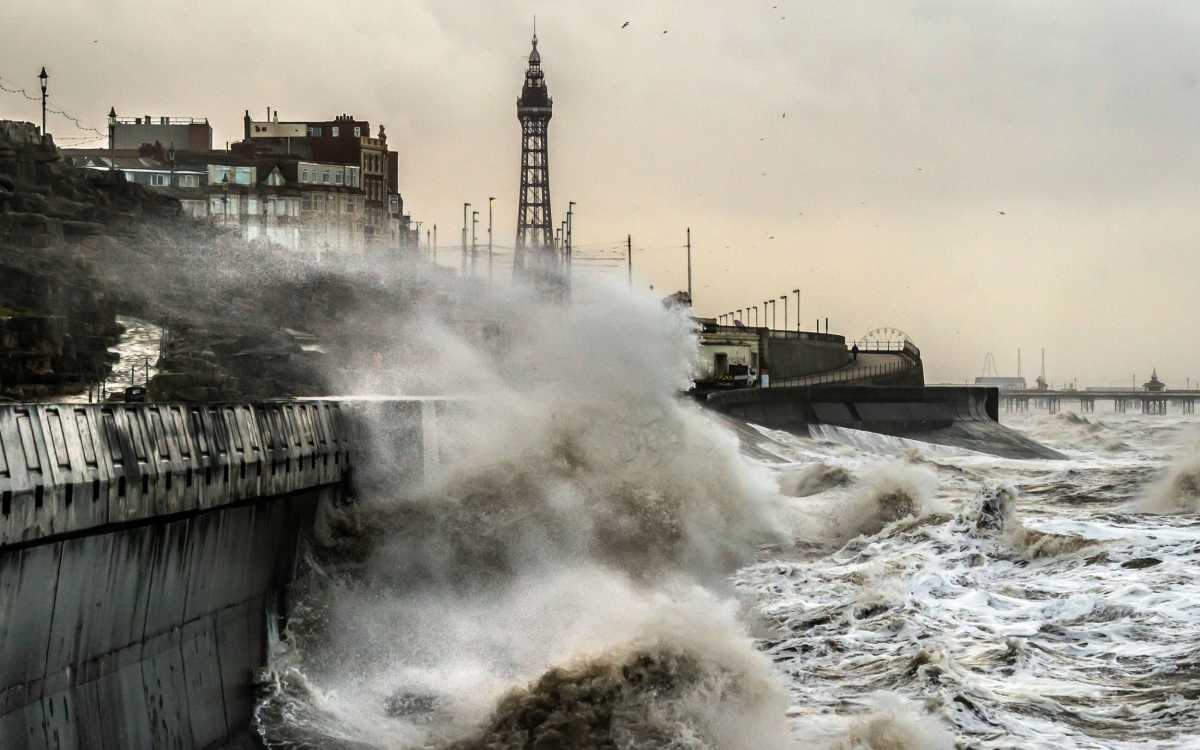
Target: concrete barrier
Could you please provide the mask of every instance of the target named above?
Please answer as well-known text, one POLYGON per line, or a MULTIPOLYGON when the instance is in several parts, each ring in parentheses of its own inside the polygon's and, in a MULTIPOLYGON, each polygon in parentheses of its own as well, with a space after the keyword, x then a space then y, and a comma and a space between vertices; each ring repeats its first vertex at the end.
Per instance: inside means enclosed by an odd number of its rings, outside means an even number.
POLYGON ((375 405, 371 414, 360 405, 324 400, 242 404, 0 405, 0 748, 204 748, 225 745, 249 730, 254 697, 253 671, 265 663, 268 617, 287 616, 283 590, 296 574, 299 545, 322 505, 340 500, 357 454, 380 433, 391 435, 396 445, 419 456, 406 458, 405 481, 420 482, 429 466, 428 445, 436 445, 436 402, 398 400, 375 405))
POLYGON ((710 394, 704 404, 728 415, 757 424, 807 435, 811 424, 826 424, 960 447, 1010 458, 1063 458, 1060 454, 998 423, 998 393, 996 389, 965 387, 818 386, 789 388, 745 389, 710 394))

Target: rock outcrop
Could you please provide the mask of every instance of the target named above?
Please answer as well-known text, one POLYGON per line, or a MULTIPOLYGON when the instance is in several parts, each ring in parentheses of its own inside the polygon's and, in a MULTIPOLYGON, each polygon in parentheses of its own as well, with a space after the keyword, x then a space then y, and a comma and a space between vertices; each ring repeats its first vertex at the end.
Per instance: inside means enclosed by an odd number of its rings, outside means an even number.
POLYGON ((51 140, 43 141, 31 124, 0 121, 0 398, 42 399, 80 392, 107 376, 116 357, 108 351, 119 339, 118 313, 150 321, 166 329, 162 356, 149 390, 152 399, 218 400, 326 394, 331 368, 370 367, 376 348, 363 330, 363 321, 382 321, 420 303, 421 292, 393 268, 402 258, 343 259, 318 265, 269 244, 245 241, 230 231, 181 215, 179 201, 125 181, 121 172, 85 172, 64 163, 51 140))

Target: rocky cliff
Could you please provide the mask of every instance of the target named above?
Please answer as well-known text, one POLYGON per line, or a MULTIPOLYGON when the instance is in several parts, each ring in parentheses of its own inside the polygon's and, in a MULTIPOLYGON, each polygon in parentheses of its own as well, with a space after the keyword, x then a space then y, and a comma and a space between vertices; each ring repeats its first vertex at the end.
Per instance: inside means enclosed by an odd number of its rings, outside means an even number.
POLYGON ((83 172, 64 163, 51 140, 42 141, 33 125, 0 121, 0 398, 42 399, 80 392, 107 375, 116 356, 107 351, 119 340, 118 313, 146 319, 167 329, 163 358, 149 391, 154 399, 219 400, 325 394, 330 370, 370 363, 373 345, 363 334, 363 320, 381 320, 418 303, 419 292, 391 267, 397 258, 315 265, 268 244, 247 242, 210 224, 181 216, 178 201, 125 181, 121 173, 83 172))

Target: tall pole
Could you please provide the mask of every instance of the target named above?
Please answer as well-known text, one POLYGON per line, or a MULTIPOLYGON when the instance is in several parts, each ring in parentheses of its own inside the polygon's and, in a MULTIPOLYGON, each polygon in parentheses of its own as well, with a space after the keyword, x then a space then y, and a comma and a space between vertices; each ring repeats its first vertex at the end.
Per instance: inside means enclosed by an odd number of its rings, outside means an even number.
POLYGON ((117 122, 117 115, 115 111, 115 107, 110 107, 110 112, 108 116, 109 122, 110 167, 110 171, 115 170, 115 129, 117 122))
POLYGON ((43 66, 39 75, 41 90, 41 102, 42 124, 41 134, 44 138, 46 134, 47 89, 48 75, 44 66, 43 66))
POLYGON ((566 218, 566 259, 568 267, 571 265, 573 258, 573 208, 576 202, 569 200, 566 218))
POLYGON ((687 227, 686 234, 687 262, 687 290, 690 305, 692 302, 692 273, 691 250, 691 238, 690 227, 687 227))
POLYGON ((627 258, 628 280, 628 285, 631 290, 632 286, 632 252, 631 233, 627 237, 627 258))
POLYGON ((438 249, 437 224, 433 224, 433 235, 432 254, 434 263, 436 263, 438 249))
POLYGON ((787 309, 787 305, 788 299, 786 295, 780 297, 784 304, 783 306, 784 312, 784 330, 787 330, 788 327, 787 322, 788 316, 787 309))
POLYGON ((493 204, 495 200, 495 196, 489 196, 488 201, 488 282, 490 287, 493 281, 493 204))
POLYGON ((479 219, 479 211, 472 211, 471 240, 471 275, 474 276, 475 274, 477 259, 477 226, 479 219))
POLYGON ((464 201, 463 208, 462 243, 461 244, 461 259, 462 275, 466 276, 467 260, 467 242, 468 236, 467 232, 468 220, 468 214, 470 207, 470 203, 464 201))
POLYGON ((798 288, 793 290, 793 292, 796 296, 796 305, 797 327, 797 332, 799 333, 801 328, 800 301, 800 289, 798 288))

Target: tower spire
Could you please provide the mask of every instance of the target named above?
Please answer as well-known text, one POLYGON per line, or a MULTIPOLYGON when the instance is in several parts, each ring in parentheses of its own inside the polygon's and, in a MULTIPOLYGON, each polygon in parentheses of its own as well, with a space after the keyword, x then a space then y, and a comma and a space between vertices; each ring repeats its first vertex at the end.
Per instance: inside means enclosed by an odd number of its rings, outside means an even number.
POLYGON ((532 270, 536 275, 552 270, 557 264, 558 256, 553 247, 553 221, 551 207, 548 150, 548 124, 552 115, 552 100, 549 96, 538 48, 535 17, 532 45, 521 93, 517 101, 517 111, 522 133, 517 229, 514 258, 514 273, 519 274, 532 270))

